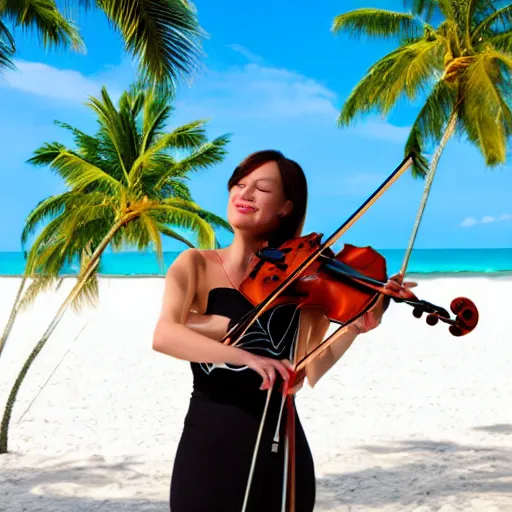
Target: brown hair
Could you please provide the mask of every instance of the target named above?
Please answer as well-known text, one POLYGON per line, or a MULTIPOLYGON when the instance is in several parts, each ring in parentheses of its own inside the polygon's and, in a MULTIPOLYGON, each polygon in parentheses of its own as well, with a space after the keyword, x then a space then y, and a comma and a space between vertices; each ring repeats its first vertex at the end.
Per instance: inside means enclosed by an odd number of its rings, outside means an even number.
POLYGON ((292 202, 292 212, 282 219, 281 224, 268 241, 270 246, 276 246, 281 244, 288 239, 300 236, 302 228, 304 223, 307 205, 307 197, 308 195, 306 177, 301 167, 294 161, 285 157, 280 151, 272 150, 263 150, 252 154, 245 158, 235 169, 228 182, 228 190, 235 186, 238 182, 257 168, 266 163, 272 161, 276 162, 280 173, 285 197, 292 202))

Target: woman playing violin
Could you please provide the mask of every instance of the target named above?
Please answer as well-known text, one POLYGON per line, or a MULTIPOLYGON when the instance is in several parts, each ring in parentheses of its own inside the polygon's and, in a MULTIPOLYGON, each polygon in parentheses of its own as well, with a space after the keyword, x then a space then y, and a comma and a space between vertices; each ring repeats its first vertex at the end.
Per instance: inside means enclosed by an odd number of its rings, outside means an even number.
MULTIPOLYGON (((329 326, 329 320, 318 310, 300 310, 290 303, 269 308, 247 331, 235 347, 219 342, 231 326, 254 307, 238 289, 246 275, 250 258, 266 241, 276 247, 284 241, 301 235, 307 204, 307 182, 301 166, 277 152, 268 150, 252 154, 237 167, 228 182, 229 196, 227 215, 234 232, 232 244, 220 250, 189 249, 181 253, 167 272, 162 309, 153 337, 153 350, 190 362, 194 381, 192 394, 173 468, 170 493, 171 512, 241 512, 250 466, 268 389, 272 390, 260 451, 256 463, 247 510, 262 512, 281 511, 284 474, 284 450, 281 444, 271 450, 276 428, 281 428, 285 421, 279 421, 281 398, 278 384, 289 383, 291 364, 321 342, 329 326)), ((385 306, 380 298, 372 309, 350 325, 328 349, 306 367, 290 392, 294 394, 301 388, 305 377, 312 387, 342 356, 357 336, 379 326, 385 306)), ((315 501, 315 477, 313 459, 300 421, 297 414, 295 420, 296 512, 312 512, 315 501)), ((392 289, 401 288, 393 278, 387 285, 392 289)))

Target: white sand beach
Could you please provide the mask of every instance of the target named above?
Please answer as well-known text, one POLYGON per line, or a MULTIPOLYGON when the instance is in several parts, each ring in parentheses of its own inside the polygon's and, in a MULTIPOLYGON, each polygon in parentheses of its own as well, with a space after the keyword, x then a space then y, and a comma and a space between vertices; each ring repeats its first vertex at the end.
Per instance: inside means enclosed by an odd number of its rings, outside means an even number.
MULTIPOLYGON (((335 368, 313 389, 306 387, 297 395, 298 407, 317 465, 317 511, 443 511, 512 511, 512 355, 511 314, 512 277, 457 277, 419 279, 418 296, 447 307, 454 296, 467 296, 478 304, 481 322, 474 332, 464 338, 453 338, 444 324, 431 327, 413 317, 409 306, 392 304, 380 328, 359 338, 335 368)), ((159 312, 164 281, 160 278, 101 278, 101 304, 76 316, 69 310, 30 371, 20 393, 11 424, 10 453, 0 457, 0 511, 5 512, 40 511, 163 512, 168 510, 168 491, 174 455, 191 389, 191 372, 188 364, 154 352, 151 348, 153 327, 159 312)), ((40 296, 32 308, 19 317, 0 361, 0 406, 3 410, 9 388, 28 354, 38 340, 74 281, 67 278, 58 293, 40 296)), ((17 278, 0 278, 0 328, 5 325, 19 282, 17 278)))

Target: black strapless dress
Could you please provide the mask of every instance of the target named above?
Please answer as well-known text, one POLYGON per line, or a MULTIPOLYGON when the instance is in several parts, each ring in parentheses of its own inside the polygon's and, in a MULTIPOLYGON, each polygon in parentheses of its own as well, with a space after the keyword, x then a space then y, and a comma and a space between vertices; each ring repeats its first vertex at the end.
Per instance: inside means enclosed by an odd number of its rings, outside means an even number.
MULTIPOLYGON (((262 380, 258 373, 245 367, 191 363, 194 380, 194 387, 174 463, 170 493, 170 512, 241 512, 258 431, 267 396, 267 390, 259 390, 262 380)), ((277 452, 272 450, 272 441, 279 422, 281 426, 281 437, 283 441, 286 422, 286 408, 283 413, 282 420, 278 422, 282 395, 280 391, 282 380, 277 378, 270 401, 250 492, 247 510, 251 512, 281 512, 284 468, 284 441, 279 442, 277 452)), ((291 360, 297 336, 299 313, 294 305, 276 306, 265 313, 245 334, 238 346, 262 356, 291 360)), ((315 498, 315 479, 313 459, 300 421, 296 413, 296 512, 313 512, 315 498)), ((251 303, 237 290, 230 288, 216 288, 210 291, 206 313, 227 316, 233 324, 252 308, 251 303)))

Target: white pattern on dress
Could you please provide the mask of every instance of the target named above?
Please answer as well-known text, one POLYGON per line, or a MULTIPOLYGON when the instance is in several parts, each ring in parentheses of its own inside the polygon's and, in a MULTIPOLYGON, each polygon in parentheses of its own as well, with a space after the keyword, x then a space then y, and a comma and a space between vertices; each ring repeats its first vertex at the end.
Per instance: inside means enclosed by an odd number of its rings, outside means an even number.
MULTIPOLYGON (((289 308, 291 305, 281 305, 274 308, 270 313, 265 325, 262 324, 261 318, 255 321, 245 334, 243 334, 236 346, 248 350, 260 350, 274 357, 291 359, 294 351, 294 346, 296 342, 298 329, 298 321, 295 325, 295 330, 292 335, 292 342, 289 347, 289 353, 285 355, 286 347, 286 343, 290 330, 294 324, 295 317, 298 315, 298 309, 295 309, 287 327, 280 339, 276 342, 272 334, 271 324, 273 320, 279 322, 279 318, 274 318, 279 311, 283 308, 289 308)), ((214 369, 225 369, 239 372, 249 368, 246 366, 237 366, 226 363, 199 363, 200 367, 206 374, 210 374, 214 369)))

